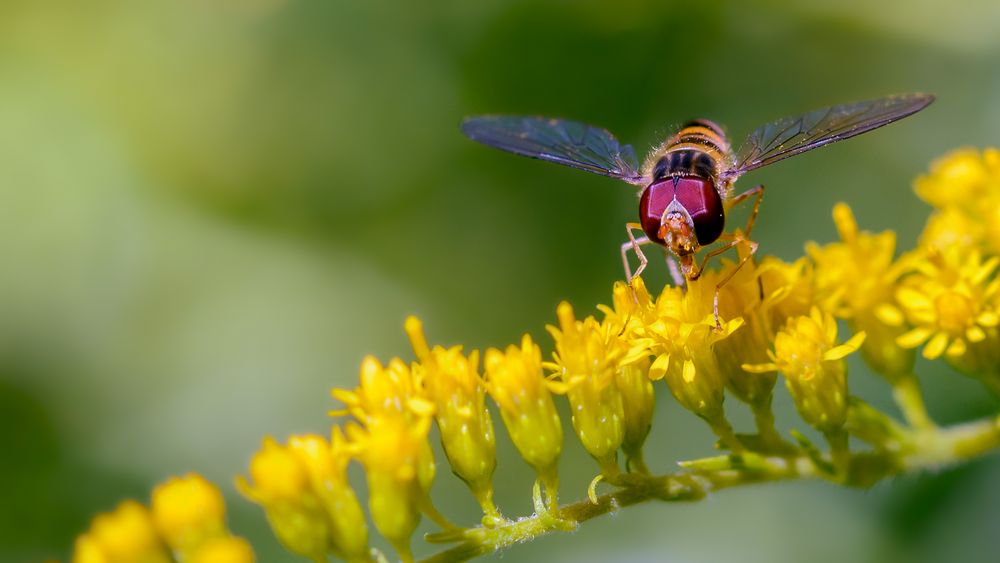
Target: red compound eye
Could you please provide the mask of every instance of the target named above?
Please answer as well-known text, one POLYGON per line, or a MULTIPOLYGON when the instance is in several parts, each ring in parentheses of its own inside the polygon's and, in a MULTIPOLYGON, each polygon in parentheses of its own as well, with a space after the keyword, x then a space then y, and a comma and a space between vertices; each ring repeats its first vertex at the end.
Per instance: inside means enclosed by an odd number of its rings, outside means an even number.
POLYGON ((667 207, 674 198, 675 192, 672 180, 668 179, 649 185, 643 193, 640 202, 640 221, 644 231, 649 239, 660 244, 664 244, 664 240, 660 238, 658 234, 663 214, 667 207))
POLYGON ((724 228, 724 211, 722 201, 711 179, 693 177, 668 178, 651 185, 643 192, 640 203, 640 221, 647 236, 654 242, 665 244, 658 234, 663 214, 674 198, 688 212, 694 224, 695 232, 699 245, 704 246, 713 242, 720 236, 724 228))

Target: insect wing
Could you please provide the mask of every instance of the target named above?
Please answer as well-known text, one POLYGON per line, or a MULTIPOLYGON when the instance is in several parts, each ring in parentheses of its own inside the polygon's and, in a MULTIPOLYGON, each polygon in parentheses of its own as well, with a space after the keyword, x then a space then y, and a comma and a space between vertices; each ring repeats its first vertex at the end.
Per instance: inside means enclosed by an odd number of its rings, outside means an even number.
POLYGON ((934 96, 927 94, 903 94, 878 99, 835 106, 814 111, 795 117, 783 118, 760 127, 750 134, 738 152, 733 166, 723 174, 728 178, 735 178, 747 172, 773 163, 788 157, 873 130, 908 116, 924 108, 934 100, 934 96))
POLYGON ((504 116, 481 116, 466 118, 461 125, 461 129, 469 138, 483 144, 520 155, 565 165, 594 173, 621 179, 634 184, 642 182, 634 151, 630 145, 622 145, 610 132, 597 127, 573 121, 538 117, 504 116))

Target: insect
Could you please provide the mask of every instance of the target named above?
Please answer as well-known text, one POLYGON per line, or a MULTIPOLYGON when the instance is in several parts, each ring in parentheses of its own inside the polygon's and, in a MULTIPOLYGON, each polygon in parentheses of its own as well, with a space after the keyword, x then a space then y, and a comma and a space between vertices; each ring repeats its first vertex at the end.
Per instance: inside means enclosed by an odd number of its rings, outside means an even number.
POLYGON ((676 256, 680 269, 670 260, 671 273, 678 285, 698 278, 709 259, 739 244, 748 244, 750 251, 716 288, 716 317, 718 321, 718 291, 754 253, 758 245, 749 239, 764 192, 762 184, 734 196, 733 183, 743 174, 800 153, 871 131, 920 111, 935 99, 929 94, 911 93, 829 107, 767 123, 750 133, 740 148, 734 152, 722 128, 712 121, 701 119, 691 120, 649 153, 640 169, 631 145, 623 145, 608 131, 591 125, 563 119, 516 116, 481 116, 466 118, 460 128, 469 138, 483 144, 520 155, 556 163, 611 177, 640 186, 639 221, 625 224, 628 240, 620 246, 628 283, 641 274, 648 262, 640 246, 657 243, 676 256), (726 211, 751 197, 755 200, 746 226, 740 234, 724 234, 726 211), (694 256, 702 248, 717 241, 724 243, 707 253, 698 268, 694 256), (635 253, 640 263, 633 274, 628 259, 629 248, 635 253))

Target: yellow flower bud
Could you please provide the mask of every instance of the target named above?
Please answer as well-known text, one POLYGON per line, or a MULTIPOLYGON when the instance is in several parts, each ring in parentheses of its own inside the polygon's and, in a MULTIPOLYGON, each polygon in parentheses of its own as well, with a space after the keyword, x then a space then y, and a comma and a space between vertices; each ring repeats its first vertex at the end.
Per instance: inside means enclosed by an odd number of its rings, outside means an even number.
POLYGON ((314 560, 324 560, 331 543, 331 536, 326 513, 320 501, 311 489, 308 472, 297 455, 268 437, 264 439, 262 450, 256 453, 251 460, 250 469, 253 485, 243 477, 237 477, 236 487, 248 498, 264 507, 269 522, 276 536, 287 548, 295 553, 314 560))
POLYGON ((254 563, 255 559, 253 550, 249 543, 241 538, 229 536, 212 538, 199 547, 190 557, 190 563, 254 563))
POLYGON ((421 370, 413 370, 399 359, 392 359, 386 367, 370 355, 362 361, 359 388, 353 391, 335 389, 332 394, 347 405, 347 409, 359 422, 347 425, 346 430, 356 456, 365 468, 369 491, 369 508, 376 527, 393 545, 403 559, 411 559, 409 539, 419 522, 421 508, 434 516, 428 494, 435 472, 435 465, 428 437, 432 417, 435 413, 435 405, 425 397, 420 378, 421 370))
POLYGON ((803 257, 791 263, 787 263, 773 256, 766 256, 761 261, 761 265, 757 268, 765 302, 764 307, 767 311, 767 325, 772 333, 785 324, 789 318, 808 314, 811 309, 816 303, 814 269, 809 259, 803 257))
POLYGON ((920 246, 931 247, 942 250, 956 246, 970 248, 978 247, 984 240, 986 236, 986 229, 981 220, 977 220, 961 209, 954 207, 948 207, 931 214, 920 236, 920 246))
POLYGON ((629 469, 644 470, 642 447, 650 430, 655 409, 655 395, 652 383, 648 376, 650 361, 648 357, 643 357, 634 363, 621 367, 616 374, 616 385, 621 393, 625 425, 624 438, 622 442, 622 449, 626 456, 629 469))
POLYGON ((76 563, 168 563, 173 560, 157 533, 150 513, 143 505, 134 501, 124 501, 112 512, 98 515, 92 522, 89 532, 77 539, 73 560, 76 563))
POLYGON ((586 449, 598 462, 607 476, 617 474, 616 454, 624 439, 625 425, 622 395, 615 381, 619 367, 618 363, 628 349, 628 344, 607 326, 602 326, 592 316, 577 322, 570 304, 563 302, 557 308, 559 327, 547 327, 555 341, 554 363, 545 365, 558 375, 571 406, 571 420, 577 435, 586 449))
POLYGON ((634 278, 631 284, 616 282, 613 287, 613 308, 602 305, 597 306, 605 315, 602 325, 625 347, 624 357, 618 360, 619 366, 616 376, 616 384, 622 396, 625 427, 625 432, 622 447, 629 470, 647 472, 643 458, 642 448, 650 429, 655 408, 655 394, 649 375, 650 359, 649 340, 642 337, 642 326, 655 320, 655 305, 641 278, 634 278))
POLYGON ((111 563, 111 559, 106 555, 98 542, 88 534, 82 534, 75 539, 74 550, 72 558, 72 563, 111 563))
POLYGON ((354 424, 347 426, 347 432, 351 442, 357 445, 359 450, 358 457, 364 466, 368 485, 370 513, 377 529, 393 546, 404 561, 412 558, 409 541, 420 520, 420 510, 422 505, 429 502, 427 496, 434 473, 433 455, 427 438, 430 427, 430 418, 419 419, 412 424, 400 417, 371 418, 364 428, 354 424))
POLYGON ((520 347, 509 346, 505 352, 495 349, 488 349, 485 356, 486 385, 487 391, 500 408, 501 416, 516 447, 526 462, 534 468, 545 482, 551 505, 556 496, 557 473, 556 469, 563 441, 561 422, 542 371, 540 349, 526 333, 520 347))
POLYGON ((404 325, 423 372, 422 379, 426 393, 435 406, 435 417, 440 433, 442 445, 453 472, 467 484, 481 505, 485 514, 491 518, 500 518, 492 499, 492 476, 496 466, 494 426, 485 402, 486 388, 478 372, 479 352, 473 351, 467 358, 458 345, 447 350, 437 345, 432 350, 428 347, 420 320, 410 316, 404 325))
POLYGON ((421 395, 421 384, 411 371, 407 364, 397 358, 391 360, 388 366, 383 366, 374 356, 368 356, 363 359, 360 372, 360 386, 353 391, 341 389, 332 389, 332 395, 346 405, 347 411, 361 423, 372 417, 401 416, 411 421, 431 416, 434 406, 421 395))
POLYGON ((347 478, 347 465, 350 460, 346 440, 340 427, 334 427, 331 442, 318 435, 293 436, 289 439, 288 450, 297 457, 308 476, 311 491, 325 510, 330 524, 329 533, 332 552, 342 559, 361 559, 367 556, 367 528, 363 511, 347 478))
POLYGON ((183 477, 173 477, 153 489, 151 506, 153 517, 157 530, 171 548, 182 553, 189 553, 192 549, 211 538, 227 535, 225 523, 225 509, 223 497, 218 488, 199 475, 191 473, 183 477))
POLYGON ((915 193, 925 201, 936 208, 956 207, 973 211, 985 200, 995 195, 1000 185, 1000 153, 995 149, 986 149, 982 154, 974 148, 963 148, 951 152, 932 163, 929 173, 916 179, 914 183, 915 193))

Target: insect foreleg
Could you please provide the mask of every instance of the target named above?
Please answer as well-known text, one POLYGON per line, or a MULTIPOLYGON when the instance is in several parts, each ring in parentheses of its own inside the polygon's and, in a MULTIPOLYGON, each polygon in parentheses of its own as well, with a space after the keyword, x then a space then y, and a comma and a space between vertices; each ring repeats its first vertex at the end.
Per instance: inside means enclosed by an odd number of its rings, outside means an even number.
POLYGON ((640 246, 653 242, 648 237, 644 235, 638 238, 634 237, 633 230, 642 230, 641 224, 635 223, 626 223, 626 230, 629 240, 621 245, 621 251, 623 263, 626 275, 626 280, 630 285, 634 278, 639 276, 647 266, 648 262, 647 258, 641 250, 640 246), (634 274, 631 271, 627 253, 630 248, 634 251, 640 263, 634 274))

